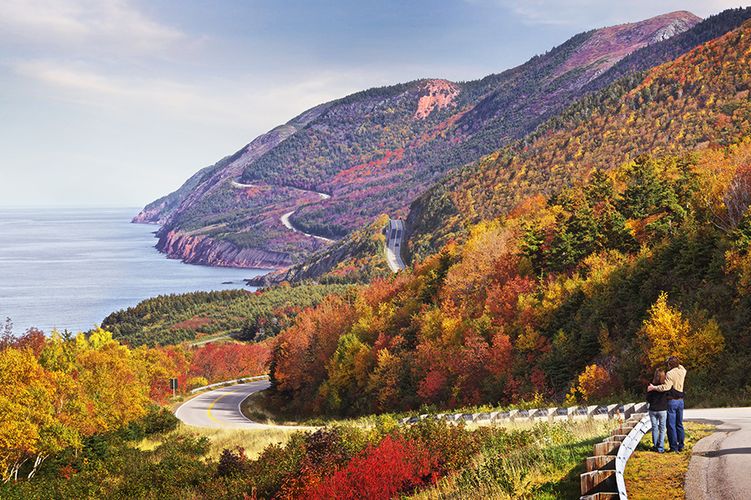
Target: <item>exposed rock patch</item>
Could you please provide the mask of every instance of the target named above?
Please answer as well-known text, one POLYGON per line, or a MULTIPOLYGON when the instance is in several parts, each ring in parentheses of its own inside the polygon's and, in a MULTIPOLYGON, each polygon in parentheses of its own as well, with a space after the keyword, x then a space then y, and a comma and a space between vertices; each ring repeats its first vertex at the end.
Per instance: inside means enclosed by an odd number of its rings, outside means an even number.
POLYGON ((455 84, 446 80, 437 79, 435 80, 429 80, 426 84, 423 95, 419 98, 414 116, 415 119, 424 119, 435 110, 444 108, 452 104, 460 92, 460 88, 455 84))

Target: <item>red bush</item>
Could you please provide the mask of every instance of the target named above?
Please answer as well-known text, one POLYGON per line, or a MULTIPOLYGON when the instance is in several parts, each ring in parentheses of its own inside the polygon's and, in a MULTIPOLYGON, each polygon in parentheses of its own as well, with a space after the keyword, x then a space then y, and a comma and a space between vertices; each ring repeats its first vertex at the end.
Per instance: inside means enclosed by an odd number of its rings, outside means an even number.
POLYGON ((417 444, 400 437, 387 436, 376 446, 371 445, 356 456, 344 467, 305 492, 304 498, 317 499, 389 499, 400 493, 408 493, 423 485, 435 483, 438 478, 438 460, 425 449, 417 444))

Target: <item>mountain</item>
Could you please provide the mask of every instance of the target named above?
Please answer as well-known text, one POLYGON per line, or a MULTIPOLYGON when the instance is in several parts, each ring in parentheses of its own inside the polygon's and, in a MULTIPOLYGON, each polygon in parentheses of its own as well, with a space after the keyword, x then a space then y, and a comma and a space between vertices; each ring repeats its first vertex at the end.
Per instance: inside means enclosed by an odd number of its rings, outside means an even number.
POLYGON ((699 18, 687 12, 673 12, 644 21, 585 32, 518 67, 472 82, 452 82, 440 79, 427 79, 360 92, 316 107, 256 139, 236 153, 195 174, 179 190, 147 206, 133 221, 160 224, 158 248, 169 255, 189 262, 223 266, 283 268, 298 262, 386 213, 393 217, 405 216, 410 203, 450 171, 521 138, 584 94, 588 84, 603 76, 628 54, 651 45, 660 44, 698 24, 699 18))
MULTIPOLYGON (((749 130, 751 103, 749 99, 750 78, 747 47, 748 21, 741 28, 709 42, 669 62, 645 72, 635 73, 585 97, 542 125, 532 134, 485 157, 438 183, 412 205, 407 222, 410 252, 419 257, 431 253, 452 239, 465 237, 467 225, 507 214, 531 195, 554 195, 573 183, 585 178, 595 169, 609 170, 646 152, 655 153, 731 144, 749 130)), ((699 40, 739 24, 751 16, 751 8, 728 11, 692 28, 692 39, 699 40)))
POLYGON ((566 401, 568 405, 590 404, 642 391, 653 369, 675 354, 689 370, 692 402, 701 406, 735 406, 749 400, 751 342, 751 22, 743 25, 651 70, 627 77, 577 102, 529 136, 448 177, 413 205, 409 222, 415 229, 414 248, 432 236, 421 224, 433 224, 432 248, 406 272, 359 287, 353 301, 331 300, 301 314, 301 320, 278 336, 271 363, 272 397, 285 403, 288 411, 351 415, 397 411, 514 403, 540 397, 566 401), (722 380, 734 381, 727 394, 720 391, 722 380))

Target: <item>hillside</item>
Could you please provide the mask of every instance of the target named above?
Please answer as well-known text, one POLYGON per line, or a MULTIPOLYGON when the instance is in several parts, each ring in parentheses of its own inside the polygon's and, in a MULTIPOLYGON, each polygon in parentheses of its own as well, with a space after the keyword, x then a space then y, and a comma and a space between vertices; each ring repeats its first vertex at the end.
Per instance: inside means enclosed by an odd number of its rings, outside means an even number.
POLYGON ((371 222, 378 214, 405 215, 409 203, 449 171, 524 136, 582 94, 585 86, 611 69, 622 57, 647 46, 662 43, 694 26, 700 20, 688 12, 675 12, 640 22, 585 32, 516 68, 472 82, 451 82, 440 79, 428 79, 360 92, 314 108, 257 139, 244 148, 191 178, 180 190, 148 206, 134 221, 161 223, 158 248, 169 255, 195 263, 244 267, 285 267, 304 258, 329 243, 306 233, 336 240, 371 222), (292 231, 280 221, 283 215, 297 231, 292 231))
POLYGON ((747 404, 751 397, 748 364, 751 359, 751 331, 747 317, 751 303, 751 174, 751 138, 735 146, 636 158, 609 173, 599 170, 589 179, 546 201, 537 195, 528 199, 507 219, 473 225, 464 244, 450 244, 409 271, 360 289, 355 303, 332 298, 305 312, 279 336, 271 367, 277 401, 291 411, 350 415, 399 410, 520 402, 539 397, 581 405, 625 394, 641 394, 652 369, 676 353, 688 368, 693 405, 747 404), (721 381, 734 380, 728 388, 721 381))
MULTIPOLYGON (((751 117, 751 103, 749 99, 748 36, 749 26, 746 22, 743 27, 651 70, 624 78, 574 104, 521 141, 487 156, 437 185, 413 204, 408 220, 411 252, 418 256, 427 255, 453 238, 463 238, 468 224, 504 215, 532 194, 551 195, 587 176, 595 168, 609 170, 642 154, 698 149, 732 143, 747 133, 751 117)), ((709 35, 717 32, 716 25, 731 26, 751 16, 751 8, 726 13, 694 28, 709 35)))
POLYGON ((303 285, 291 287, 279 287, 263 291, 232 290, 163 295, 147 299, 133 307, 113 312, 103 319, 101 327, 112 333, 114 339, 132 347, 172 345, 221 336, 258 341, 276 334, 301 310, 316 304, 329 294, 346 294, 348 287, 333 285, 303 285))
POLYGON ((444 184, 442 199, 432 192, 423 205, 454 212, 433 211, 439 230, 452 224, 457 233, 442 233, 447 243, 413 265, 411 270, 360 289, 354 303, 332 298, 305 312, 278 337, 272 361, 272 381, 278 404, 297 412, 348 414, 514 402, 540 397, 579 403, 641 393, 652 370, 677 354, 689 371, 692 405, 746 405, 751 398, 748 364, 751 359, 751 332, 748 319, 751 301, 751 69, 751 20, 740 27, 638 77, 627 78, 574 105, 519 144, 489 156, 444 184), (723 380, 734 380, 731 389, 722 387, 723 380))

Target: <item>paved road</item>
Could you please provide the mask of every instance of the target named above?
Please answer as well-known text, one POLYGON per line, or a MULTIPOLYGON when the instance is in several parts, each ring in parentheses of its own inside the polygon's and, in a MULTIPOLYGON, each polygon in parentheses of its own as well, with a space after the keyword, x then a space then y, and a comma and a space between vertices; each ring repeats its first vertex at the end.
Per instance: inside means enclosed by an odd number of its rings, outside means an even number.
MULTIPOLYGON (((286 228, 295 232, 299 232, 309 237, 315 238, 328 243, 333 243, 334 240, 320 236, 314 235, 303 231, 296 227, 291 223, 290 218, 295 212, 295 210, 283 214, 280 218, 281 222, 286 228)), ((231 185, 236 188, 241 189, 258 187, 253 184, 247 184, 241 183, 235 180, 231 180, 231 185)), ((318 195, 323 200, 329 199, 331 196, 325 193, 297 188, 292 188, 299 191, 313 193, 318 195)))
POLYGON ((241 183, 235 180, 232 180, 231 183, 232 186, 239 189, 252 188, 258 187, 256 185, 252 184, 247 184, 241 183))
POLYGON ((191 426, 213 428, 268 428, 273 426, 253 422, 245 417, 240 411, 240 404, 251 394, 269 388, 270 382, 266 380, 220 388, 207 392, 189 400, 179 407, 175 413, 176 417, 186 424, 191 426))
POLYGON ((400 219, 390 219, 388 224, 386 227, 386 256, 388 264, 393 273, 404 269, 406 267, 401 256, 401 250, 404 239, 404 222, 400 219))
MULTIPOLYGON (((285 227, 295 232, 299 232, 307 236, 315 238, 328 243, 333 243, 334 240, 320 236, 314 235, 303 231, 293 225, 290 220, 290 216, 294 214, 296 210, 293 210, 281 216, 280 220, 285 227)), ((321 194, 323 197, 323 193, 318 193, 321 194)))
POLYGON ((722 409, 706 409, 686 410, 683 419, 697 421, 708 421, 718 425, 716 432, 699 441, 693 448, 686 481, 686 500, 708 500, 712 499, 737 500, 745 500, 751 498, 751 408, 726 408, 722 409))

